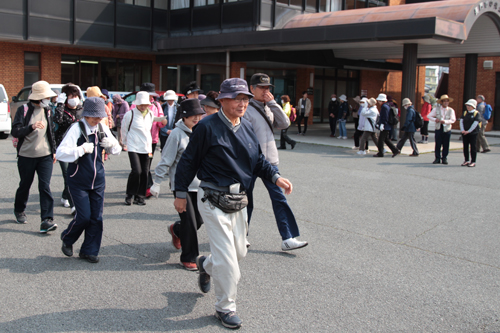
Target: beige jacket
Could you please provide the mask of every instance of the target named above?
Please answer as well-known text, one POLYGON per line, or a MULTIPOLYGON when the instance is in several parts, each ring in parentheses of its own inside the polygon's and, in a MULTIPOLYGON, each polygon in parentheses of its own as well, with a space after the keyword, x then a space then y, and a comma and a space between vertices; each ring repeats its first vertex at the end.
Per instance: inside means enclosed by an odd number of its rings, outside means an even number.
MULTIPOLYGON (((311 109, 311 102, 309 98, 306 99, 306 104, 304 117, 308 117, 311 109)), ((296 107, 297 113, 297 117, 301 114, 302 114, 303 111, 301 110, 302 106, 302 99, 303 101, 302 97, 301 100, 300 98, 296 107)))
MULTIPOLYGON (((437 120, 443 120, 445 121, 444 126, 444 132, 448 132, 452 129, 452 124, 456 121, 456 117, 455 112, 452 108, 448 107, 445 111, 441 105, 437 105, 431 112, 428 116, 429 120, 433 122, 437 120)), ((436 123, 435 125, 435 129, 438 130, 441 128, 441 123, 436 123)))

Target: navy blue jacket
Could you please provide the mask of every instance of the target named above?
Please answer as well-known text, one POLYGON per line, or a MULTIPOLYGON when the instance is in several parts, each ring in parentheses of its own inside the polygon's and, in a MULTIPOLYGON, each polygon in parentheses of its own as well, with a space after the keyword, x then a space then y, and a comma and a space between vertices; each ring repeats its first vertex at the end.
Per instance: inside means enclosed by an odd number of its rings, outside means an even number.
POLYGON ((407 110, 405 123, 404 124, 402 130, 406 132, 416 132, 415 123, 416 112, 413 106, 409 106, 407 110))
POLYGON ((389 119, 389 112, 391 112, 390 106, 387 102, 383 104, 382 105, 380 112, 379 125, 384 125, 384 130, 392 130, 392 125, 391 125, 388 123, 389 119))
POLYGON ((176 192, 187 192, 189 186, 196 174, 201 181, 208 182, 220 187, 227 187, 238 182, 242 191, 250 188, 254 174, 271 182, 276 173, 269 162, 265 158, 261 151, 258 140, 249 121, 240 117, 241 124, 231 131, 223 114, 219 112, 203 119, 192 134, 189 142, 178 164, 175 179, 176 192))
POLYGON ((339 107, 338 115, 338 119, 346 119, 349 110, 348 103, 346 102, 342 102, 339 107))

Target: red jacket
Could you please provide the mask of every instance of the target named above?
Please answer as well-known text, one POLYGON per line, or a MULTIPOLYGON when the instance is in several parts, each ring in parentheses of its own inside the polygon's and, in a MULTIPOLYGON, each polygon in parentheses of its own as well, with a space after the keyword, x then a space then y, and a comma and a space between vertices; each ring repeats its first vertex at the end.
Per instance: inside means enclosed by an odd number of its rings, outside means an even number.
POLYGON ((432 109, 432 106, 428 102, 424 102, 424 106, 423 104, 421 111, 421 116, 422 116, 424 121, 429 121, 428 115, 429 115, 432 109))

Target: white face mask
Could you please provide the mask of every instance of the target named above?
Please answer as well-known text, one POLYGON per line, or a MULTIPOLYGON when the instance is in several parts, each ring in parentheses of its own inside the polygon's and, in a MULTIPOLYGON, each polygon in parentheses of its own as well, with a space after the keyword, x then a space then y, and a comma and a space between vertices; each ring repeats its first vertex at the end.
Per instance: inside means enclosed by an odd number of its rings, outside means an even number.
POLYGON ((70 108, 75 108, 79 103, 79 97, 74 97, 76 98, 69 99, 67 100, 68 106, 72 107, 70 108))
POLYGON ((50 99, 43 99, 40 101, 40 105, 43 107, 48 107, 50 104, 50 99))
POLYGON ((332 98, 332 101, 336 101, 336 98, 332 98))
POLYGON ((409 108, 408 107, 410 106, 407 105, 403 106, 405 110, 409 108))

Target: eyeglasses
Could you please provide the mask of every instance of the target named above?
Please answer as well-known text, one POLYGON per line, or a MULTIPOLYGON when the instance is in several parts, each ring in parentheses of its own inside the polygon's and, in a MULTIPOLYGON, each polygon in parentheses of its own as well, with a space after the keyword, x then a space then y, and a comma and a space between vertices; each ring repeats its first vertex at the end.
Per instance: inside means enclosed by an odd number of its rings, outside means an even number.
POLYGON ((236 101, 238 104, 242 102, 245 104, 248 104, 249 102, 249 98, 235 98, 234 101, 236 101))

